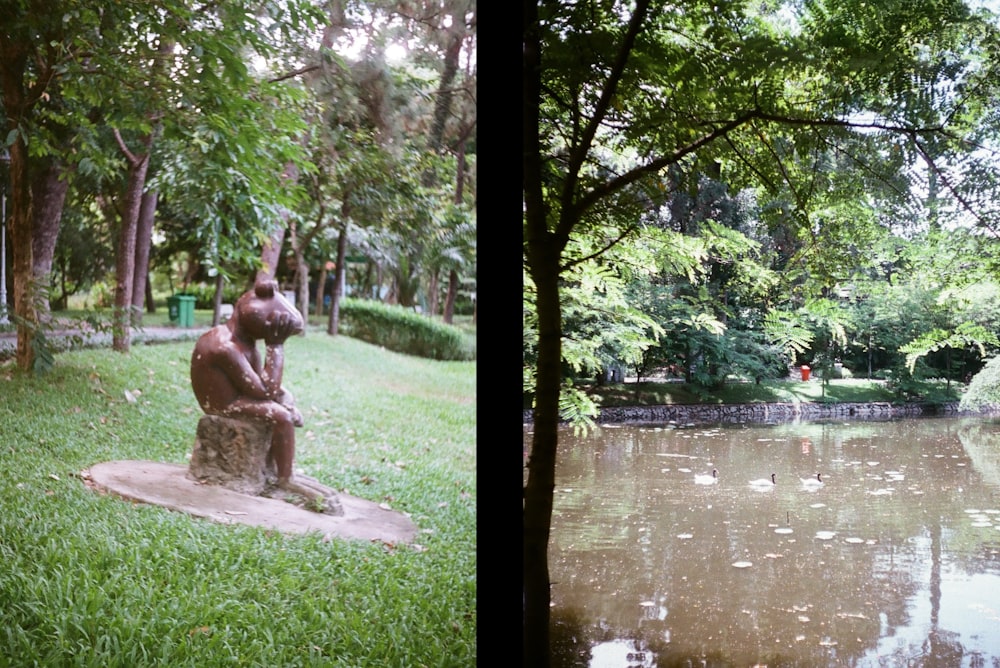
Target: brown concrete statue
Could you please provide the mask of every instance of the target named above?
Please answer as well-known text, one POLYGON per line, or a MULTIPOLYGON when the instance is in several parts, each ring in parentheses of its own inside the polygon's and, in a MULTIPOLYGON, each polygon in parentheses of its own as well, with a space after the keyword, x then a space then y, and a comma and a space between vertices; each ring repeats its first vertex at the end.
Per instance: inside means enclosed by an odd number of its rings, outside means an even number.
MULTIPOLYGON (((300 313, 281 293, 275 281, 258 281, 254 287, 239 298, 227 322, 212 328, 198 339, 191 358, 191 384, 196 397, 205 414, 240 420, 258 421, 270 426, 271 439, 266 458, 267 468, 276 470, 276 484, 279 489, 301 496, 316 507, 330 499, 329 489, 310 481, 296 479, 293 473, 295 446, 295 428, 303 426, 303 416, 295 406, 293 395, 282 386, 285 340, 304 331, 304 322, 300 313), (263 340, 265 348, 263 364, 257 346, 257 340, 263 340)), ((199 424, 199 437, 203 428, 199 424)))

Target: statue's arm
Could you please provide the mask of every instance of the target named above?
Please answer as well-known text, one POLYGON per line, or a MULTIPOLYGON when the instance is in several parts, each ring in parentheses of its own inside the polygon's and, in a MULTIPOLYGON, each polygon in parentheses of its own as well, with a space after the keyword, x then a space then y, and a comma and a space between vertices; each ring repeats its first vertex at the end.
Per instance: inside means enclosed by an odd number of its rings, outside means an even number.
POLYGON ((283 374, 284 360, 284 351, 283 344, 276 343, 266 345, 264 366, 261 375, 262 384, 268 397, 277 401, 282 396, 282 390, 281 386, 283 374))
POLYGON ((262 376, 238 349, 230 344, 225 346, 214 355, 213 363, 225 374, 240 395, 256 399, 267 399, 272 398, 262 376))
POLYGON ((298 321, 294 314, 288 313, 276 314, 269 324, 269 331, 264 335, 265 351, 265 358, 261 376, 269 398, 280 401, 283 394, 282 385, 284 362, 284 341, 299 329, 298 321))

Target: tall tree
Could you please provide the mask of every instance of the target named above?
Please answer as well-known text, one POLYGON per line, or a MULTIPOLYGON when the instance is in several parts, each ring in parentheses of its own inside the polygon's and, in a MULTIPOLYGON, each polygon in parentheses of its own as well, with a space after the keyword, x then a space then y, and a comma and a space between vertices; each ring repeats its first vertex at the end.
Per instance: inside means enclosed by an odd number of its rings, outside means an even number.
MULTIPOLYGON (((256 81, 247 65, 253 54, 271 55, 313 28, 317 10, 308 0, 272 6, 264 13, 244 1, 197 7, 187 0, 161 3, 125 2, 112 4, 85 1, 59 11, 41 0, 11 5, 0 30, 0 68, 6 124, 4 141, 11 149, 12 198, 11 205, 15 314, 18 325, 18 366, 25 370, 34 366, 33 333, 38 327, 37 308, 39 290, 34 288, 32 238, 35 228, 52 238, 52 228, 34 224, 40 210, 53 221, 52 207, 34 206, 30 183, 48 157, 68 158, 109 175, 117 171, 131 156, 132 179, 121 209, 130 215, 138 213, 148 169, 149 150, 137 149, 153 138, 160 123, 167 137, 181 132, 192 118, 239 112, 235 107, 253 103, 256 81), (126 151, 118 162, 107 158, 111 144, 88 144, 96 128, 116 129, 126 151), (71 150, 58 142, 57 127, 73 128, 71 150)), ((126 253, 120 254, 118 308, 126 314, 131 306, 132 268, 126 253)), ((133 244, 135 219, 127 219, 120 240, 125 247, 133 244)), ((127 333, 115 338, 115 348, 128 349, 127 333)), ((246 161, 252 171, 257 165, 246 161)))
MULTIPOLYGON (((721 162, 735 186, 793 193, 791 222, 801 230, 812 229, 817 194, 812 177, 824 167, 804 160, 818 147, 849 153, 854 170, 862 173, 873 168, 865 154, 918 149, 929 136, 941 141, 942 155, 970 151, 963 139, 978 118, 959 97, 948 98, 950 108, 931 113, 942 101, 921 95, 927 71, 983 57, 984 36, 992 29, 961 2, 808 2, 793 7, 736 1, 688 2, 681 11, 662 1, 550 3, 525 0, 523 11, 522 125, 523 129, 524 265, 531 282, 537 332, 533 435, 523 502, 524 666, 548 666, 550 597, 547 553, 553 506, 562 377, 561 279, 568 268, 590 261, 640 231, 638 214, 630 227, 619 211, 623 205, 639 212, 650 194, 666 187, 665 170, 686 161, 721 162), (617 234, 607 220, 619 221, 617 234)), ((969 89, 968 98, 980 99, 981 91, 969 89)))

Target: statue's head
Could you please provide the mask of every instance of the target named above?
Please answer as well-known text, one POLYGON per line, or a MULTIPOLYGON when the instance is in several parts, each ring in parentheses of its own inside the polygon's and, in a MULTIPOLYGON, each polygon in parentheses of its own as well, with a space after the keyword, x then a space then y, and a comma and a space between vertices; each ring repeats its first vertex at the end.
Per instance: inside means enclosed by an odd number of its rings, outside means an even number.
POLYGON ((255 284, 253 289, 243 294, 237 301, 230 321, 235 328, 239 328, 249 337, 255 339, 264 339, 271 343, 280 343, 292 335, 301 334, 304 330, 304 321, 299 311, 282 294, 276 281, 270 280, 260 280, 255 284))

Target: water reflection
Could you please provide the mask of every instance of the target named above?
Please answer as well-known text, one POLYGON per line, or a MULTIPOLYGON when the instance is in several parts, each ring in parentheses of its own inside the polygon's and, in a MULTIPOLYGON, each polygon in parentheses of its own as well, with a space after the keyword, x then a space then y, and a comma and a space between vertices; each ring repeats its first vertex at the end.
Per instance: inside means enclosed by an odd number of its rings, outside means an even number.
POLYGON ((977 418, 933 418, 896 421, 676 428, 608 426, 584 438, 561 433, 550 555, 555 646, 564 658, 555 664, 599 667, 738 666, 969 666, 1000 664, 1000 422, 977 418), (714 485, 697 484, 696 477, 714 471, 719 475, 714 485), (759 489, 750 482, 772 476, 776 483, 759 489), (823 485, 805 486, 819 472, 823 485))

